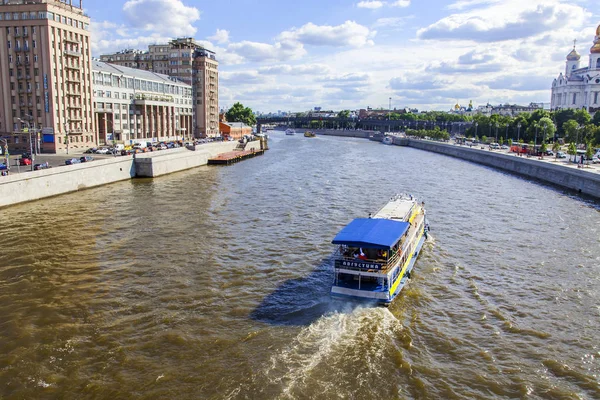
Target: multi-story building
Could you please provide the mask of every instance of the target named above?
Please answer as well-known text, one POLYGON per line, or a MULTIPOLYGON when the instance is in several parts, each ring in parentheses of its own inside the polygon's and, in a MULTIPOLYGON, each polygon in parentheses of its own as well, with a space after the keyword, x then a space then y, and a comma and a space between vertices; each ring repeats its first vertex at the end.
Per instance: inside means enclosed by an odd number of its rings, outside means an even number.
POLYGON ((589 62, 587 67, 581 67, 580 62, 581 57, 575 49, 575 48, 567 55, 565 73, 560 73, 558 77, 552 81, 551 102, 551 110, 555 110, 568 108, 575 109, 585 109, 591 113, 594 113, 600 110, 600 26, 598 26, 594 40, 593 45, 590 49, 589 58, 589 62))
POLYGON ((90 18, 84 13, 81 0, 75 5, 72 0, 3 0, 0 4, 0 131, 9 140, 9 147, 16 149, 29 148, 30 135, 23 132, 35 128, 40 131, 36 143, 44 152, 66 152, 69 145, 92 146, 97 140, 94 131, 94 116, 92 105, 90 18))
POLYGON ((114 65, 98 61, 92 61, 94 86, 93 95, 97 122, 95 131, 98 132, 98 141, 100 145, 114 142, 128 144, 143 141, 162 141, 188 139, 192 136, 193 124, 192 120, 193 110, 192 89, 190 85, 168 76, 138 69, 114 65))
POLYGON ((203 49, 198 49, 194 54, 192 67, 193 69, 193 82, 195 117, 196 117, 194 135, 196 137, 215 136, 219 135, 220 130, 219 119, 218 94, 218 87, 219 83, 218 74, 218 63, 213 52, 203 49))
POLYGON ((160 44, 150 45, 148 51, 124 50, 113 54, 101 55, 99 60, 108 63, 161 73, 177 78, 193 86, 194 98, 194 136, 199 137, 210 135, 218 135, 219 131, 218 92, 218 64, 214 52, 205 49, 192 38, 178 38, 166 44, 160 44))

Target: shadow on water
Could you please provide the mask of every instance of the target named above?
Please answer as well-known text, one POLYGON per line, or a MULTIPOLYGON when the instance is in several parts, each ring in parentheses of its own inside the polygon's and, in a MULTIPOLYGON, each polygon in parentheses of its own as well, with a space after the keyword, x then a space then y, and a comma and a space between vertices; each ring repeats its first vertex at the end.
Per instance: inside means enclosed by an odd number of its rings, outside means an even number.
POLYGON ((333 313, 349 313, 358 306, 365 306, 365 303, 351 303, 332 299, 329 294, 333 277, 333 258, 330 257, 322 260, 317 268, 311 273, 305 277, 285 281, 272 293, 265 297, 259 305, 250 315, 252 319, 274 325, 308 326, 321 317, 333 313))

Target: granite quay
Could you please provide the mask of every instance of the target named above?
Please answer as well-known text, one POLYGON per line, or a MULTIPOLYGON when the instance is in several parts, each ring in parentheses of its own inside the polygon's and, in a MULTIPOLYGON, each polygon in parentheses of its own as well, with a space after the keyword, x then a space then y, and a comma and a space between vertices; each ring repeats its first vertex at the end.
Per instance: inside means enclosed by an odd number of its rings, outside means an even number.
MULTIPOLYGON (((73 165, 64 165, 59 167, 0 177, 0 207, 31 201, 108 184, 137 177, 155 177, 193 168, 207 164, 209 158, 238 149, 242 150, 238 141, 227 141, 186 147, 127 156, 111 157, 73 165)), ((263 142, 256 140, 244 144, 244 150, 261 150, 263 142)))

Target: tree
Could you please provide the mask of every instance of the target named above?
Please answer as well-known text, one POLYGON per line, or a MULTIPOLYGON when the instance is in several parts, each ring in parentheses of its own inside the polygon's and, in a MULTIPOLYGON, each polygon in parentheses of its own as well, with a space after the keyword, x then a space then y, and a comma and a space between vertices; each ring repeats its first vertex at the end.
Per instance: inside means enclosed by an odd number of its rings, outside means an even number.
MULTIPOLYGON (((576 144, 572 142, 570 143, 569 144, 567 153, 570 155, 576 156, 575 155, 577 154, 577 150, 575 145, 576 144)), ((574 156, 574 158, 572 161, 576 161, 574 156)))
POLYGON ((547 145, 545 141, 543 141, 541 146, 540 148, 541 156, 543 159, 543 157, 547 151, 547 145))
POLYGON ((585 155, 587 160, 587 164, 589 165, 589 160, 593 157, 594 153, 594 149, 593 144, 590 140, 586 144, 586 151, 585 155))
POLYGON ((236 102, 227 112, 225 116, 228 122, 242 122, 247 125, 251 126, 256 124, 256 118, 252 111, 249 107, 244 107, 240 102, 236 102))
POLYGON ((592 118, 592 123, 599 127, 600 127, 600 112, 597 111, 594 115, 593 120, 592 118))
POLYGON ((578 109, 574 111, 573 115, 573 119, 574 119, 581 125, 585 125, 590 123, 591 121, 591 117, 587 110, 585 109, 578 109))
POLYGON ((556 140, 553 144, 552 149, 555 154, 555 159, 557 159, 558 155, 558 150, 559 152, 561 147, 559 142, 557 141, 556 140))
POLYGON ((577 139, 579 126, 576 120, 571 119, 565 122, 564 122, 562 126, 564 133, 566 142, 574 143, 577 139))
POLYGON ((542 138, 542 141, 544 141, 548 138, 554 138, 554 135, 556 131, 556 128, 553 122, 550 118, 546 117, 540 119, 539 123, 542 134, 544 133, 544 126, 546 127, 545 132, 546 136, 542 138))
POLYGON ((338 113, 338 118, 344 118, 346 119, 350 117, 350 110, 343 110, 338 113))

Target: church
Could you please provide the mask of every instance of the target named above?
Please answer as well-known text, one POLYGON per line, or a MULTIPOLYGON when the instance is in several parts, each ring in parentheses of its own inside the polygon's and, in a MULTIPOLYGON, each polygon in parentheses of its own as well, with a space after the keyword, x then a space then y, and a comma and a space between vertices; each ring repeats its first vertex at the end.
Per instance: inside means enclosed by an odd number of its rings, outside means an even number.
POLYGON ((561 73, 552 83, 551 104, 551 110, 584 108, 593 114, 600 109, 600 26, 598 26, 594 40, 594 45, 590 48, 589 63, 587 67, 581 67, 580 63, 581 57, 576 50, 574 45, 573 50, 567 55, 565 73, 561 73))

